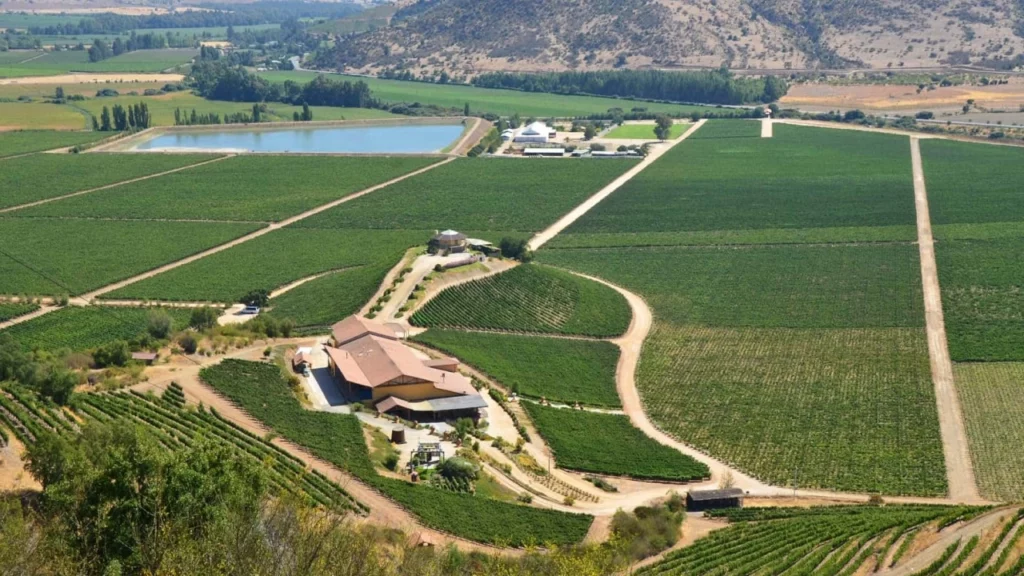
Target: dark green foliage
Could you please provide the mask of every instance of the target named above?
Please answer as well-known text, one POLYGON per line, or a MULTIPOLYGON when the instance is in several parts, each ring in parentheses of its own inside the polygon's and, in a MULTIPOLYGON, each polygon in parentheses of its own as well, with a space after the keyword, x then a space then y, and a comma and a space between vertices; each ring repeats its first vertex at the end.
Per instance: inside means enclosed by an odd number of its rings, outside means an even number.
MULTIPOLYGON (((90 350, 116 340, 135 340, 147 334, 151 309, 128 307, 106 307, 100 306, 78 307, 74 306, 55 311, 4 330, 0 334, 8 334, 26 350, 36 350, 57 351, 63 349, 78 351, 90 350)), ((189 320, 189 311, 181 309, 166 309, 166 313, 173 319, 175 329, 185 328, 189 320)))
MULTIPOLYGON (((64 155, 48 154, 39 154, 4 161, 3 169, 0 173, 0 208, 10 207, 137 178, 212 159, 211 155, 173 154, 68 154, 64 155)), ((2 148, 4 135, 0 137, 0 151, 2 148)), ((12 214, 20 216, 25 213, 19 211, 12 214)), ((53 147, 48 144, 44 148, 53 147)))
POLYGON ((239 301, 247 306, 266 307, 269 302, 269 294, 268 290, 261 288, 252 290, 247 293, 240 298, 239 301))
POLYGON ((524 170, 520 163, 488 158, 469 158, 458 160, 302 221, 295 226, 319 228, 438 230, 453 228, 461 232, 482 231, 492 232, 490 239, 497 241, 501 232, 533 233, 546 227, 634 165, 634 161, 608 162, 565 161, 545 163, 543 170, 524 170))
POLYGON ((192 310, 189 323, 190 327, 194 328, 201 331, 215 327, 218 319, 222 312, 215 308, 204 306, 192 310))
POLYGON ((950 353, 954 361, 1001 361, 1024 360, 1024 267, 1020 263, 1024 248, 1023 237, 986 240, 948 241, 937 244, 936 253, 950 353))
POLYGON ((131 359, 131 351, 127 342, 123 340, 116 340, 98 347, 93 353, 93 360, 96 367, 101 368, 113 366, 125 366, 131 359))
POLYGON ((391 265, 383 260, 379 263, 371 264, 329 273, 324 276, 300 285, 277 297, 270 300, 270 314, 275 317, 292 319, 299 328, 326 332, 330 325, 358 311, 379 287, 391 265))
POLYGON ((499 243, 499 248, 502 256, 526 262, 532 259, 532 254, 528 246, 528 240, 521 238, 517 238, 503 237, 499 243))
POLYGON ((915 215, 908 145, 905 137, 782 125, 776 126, 773 139, 737 138, 731 127, 723 134, 720 129, 734 126, 759 130, 758 122, 722 120, 701 127, 691 140, 684 141, 567 229, 566 233, 663 232, 727 230, 819 228, 914 225, 915 215))
POLYGON ((233 239, 255 229, 256 225, 236 223, 156 222, 120 222, 68 219, 62 220, 8 218, 0 221, 0 246, 18 260, 0 254, 0 294, 24 293, 46 295, 78 294, 133 276, 233 239))
POLYGON ((0 303, 0 322, 4 321, 33 312, 39 308, 39 306, 35 304, 23 303, 8 303, 0 303))
POLYGON ((690 481, 711 477, 707 466, 676 450, 658 443, 630 424, 628 417, 623 415, 595 413, 570 409, 545 407, 531 402, 523 402, 523 406, 554 454, 557 464, 561 467, 589 472, 626 476, 637 478, 679 481, 690 481))
POLYGON ((377 476, 369 457, 359 421, 354 416, 304 410, 292 395, 277 366, 229 359, 200 373, 206 382, 286 438, 303 446, 319 457, 358 476, 407 508, 427 525, 465 538, 485 542, 499 542, 515 546, 536 543, 568 544, 582 541, 592 521, 592 517, 531 508, 423 486, 377 476))
POLYGON ((552 268, 530 264, 519 266, 503 273, 449 288, 441 293, 413 315, 410 322, 418 326, 451 327, 545 333, 575 334, 593 336, 615 336, 624 332, 629 325, 631 314, 628 304, 623 297, 607 286, 552 268))
POLYGON ((569 403, 579 402, 585 405, 616 407, 620 405, 614 378, 619 352, 614 343, 574 340, 530 336, 477 333, 431 329, 414 338, 419 341, 441 350, 485 373, 505 387, 521 395, 536 398, 543 397, 551 401, 569 403))
MULTIPOLYGON (((26 216, 85 216, 113 218, 245 220, 250 221, 277 221, 436 162, 434 158, 405 157, 357 158, 293 157, 249 155, 232 158, 151 180, 126 185, 60 202, 52 203, 17 213, 26 216)), ((130 157, 177 157, 177 154, 134 154, 130 157)))

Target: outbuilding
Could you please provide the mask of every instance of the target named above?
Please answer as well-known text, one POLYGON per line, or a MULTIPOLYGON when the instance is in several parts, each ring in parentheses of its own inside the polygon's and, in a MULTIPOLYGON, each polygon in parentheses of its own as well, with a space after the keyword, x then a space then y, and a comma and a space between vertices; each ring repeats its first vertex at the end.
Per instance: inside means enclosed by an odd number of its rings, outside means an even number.
POLYGON ((439 254, 460 253, 465 251, 467 246, 467 237, 463 234, 449 229, 435 235, 428 243, 428 251, 433 254, 439 254))
POLYGON ((687 510, 692 512, 726 508, 742 508, 744 494, 743 490, 739 488, 725 488, 727 489, 705 490, 692 490, 688 492, 686 500, 687 510))
POLYGON ((523 150, 525 156, 536 156, 559 157, 563 157, 565 154, 565 148, 527 148, 523 150))

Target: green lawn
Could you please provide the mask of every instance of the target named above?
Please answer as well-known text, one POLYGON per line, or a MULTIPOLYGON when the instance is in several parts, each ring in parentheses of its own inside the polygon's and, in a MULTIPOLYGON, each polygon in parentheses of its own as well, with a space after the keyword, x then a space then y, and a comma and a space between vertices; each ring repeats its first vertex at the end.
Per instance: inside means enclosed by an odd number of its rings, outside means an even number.
POLYGON ((481 371, 512 391, 524 396, 571 404, 575 402, 591 406, 616 407, 621 405, 616 389, 615 372, 619 356, 619 349, 611 342, 574 340, 529 336, 479 333, 432 329, 418 335, 414 339, 453 356, 481 371))
MULTIPOLYGON (((43 315, 0 332, 9 335, 27 350, 63 351, 88 351, 116 340, 132 340, 146 333, 149 315, 153 309, 144 308, 95 306, 83 307, 71 306, 43 315)), ((178 331, 188 325, 190 314, 189 310, 168 308, 163 310, 173 318, 173 328, 178 331)))
POLYGON ((413 315, 409 321, 416 326, 461 328, 540 333, 571 334, 602 337, 620 335, 628 328, 632 315, 628 304, 622 296, 607 286, 562 271, 536 265, 523 265, 508 271, 446 289, 413 315))
MULTIPOLYGON (((394 266, 409 247, 427 242, 433 231, 397 231, 319 230, 285 228, 171 271, 126 287, 106 295, 111 298, 140 298, 166 300, 234 302, 253 289, 271 290, 299 279, 323 272, 358 266, 394 266)), ((352 298, 368 300, 375 291, 363 285, 352 298)))
MULTIPOLYGON (((613 129, 602 137, 612 139, 647 139, 656 140, 653 124, 623 124, 613 129)), ((674 123, 670 129, 669 140, 674 140, 680 136, 689 128, 689 124, 683 123, 674 123)))
MULTIPOLYGON (((0 158, 4 157, 89 143, 103 138, 109 135, 104 133, 79 131, 75 132, 59 131, 9 131, 0 133, 0 158)), ((3 185, 4 193, 0 197, 0 204, 4 203, 12 187, 8 183, 3 185)), ((2 180, 14 164, 4 164, 4 172, 0 176, 0 182, 2 180)))
MULTIPOLYGON (((0 208, 15 206, 121 182, 213 159, 215 155, 106 154, 95 153, 91 154, 39 154, 3 161, 0 179, 0 208)), ((87 141, 101 137, 100 133, 68 133, 68 139, 46 133, 35 143, 29 138, 22 138, 24 142, 14 142, 23 149, 29 147, 46 148, 77 141, 87 141)), ((63 212, 55 207, 55 213, 80 216, 79 212, 63 212)), ((6 214, 20 216, 26 212, 18 211, 6 214)), ((81 205, 91 206, 91 195, 87 200, 81 205)), ((5 136, 0 135, 0 147, 5 136)))
MULTIPOLYGON (((635 107, 644 108, 652 112, 663 112, 687 115, 694 111, 703 112, 730 113, 729 109, 704 106, 653 103, 627 99, 535 93, 454 85, 447 85, 361 77, 339 77, 332 75, 333 79, 348 79, 367 83, 375 97, 388 102, 405 103, 416 103, 461 109, 468 103, 472 113, 491 113, 509 116, 517 113, 524 117, 573 117, 607 112, 612 107, 628 111, 635 107)), ((317 72, 271 71, 258 74, 274 82, 292 81, 302 83, 315 79, 317 72)))
POLYGON ((520 546, 528 544, 569 544, 581 542, 594 519, 590 516, 552 511, 441 490, 377 476, 369 457, 359 422, 354 416, 304 410, 292 394, 287 383, 282 380, 279 369, 273 365, 229 359, 202 371, 201 376, 206 382, 282 436, 304 447, 320 458, 354 474, 383 492, 414 514, 426 525, 474 541, 520 546))
MULTIPOLYGON (((334 157, 242 155, 189 170, 19 211, 18 216, 65 216, 140 219, 188 219, 277 221, 437 162, 436 158, 410 157, 334 157)), ((93 154, 95 165, 105 162, 115 166, 122 156, 142 165, 174 162, 179 155, 149 154, 128 154, 120 156, 93 154)))
MULTIPOLYGON (((815 128, 779 125, 772 139, 728 138, 687 139, 566 230, 567 236, 579 233, 673 233, 706 231, 832 229, 831 235, 840 239, 845 228, 914 226, 915 214, 908 142, 904 137, 815 128)), ((748 123, 736 120, 724 120, 701 127, 694 136, 719 126, 748 123)))
POLYGON ((220 224, 173 222, 113 222, 107 221, 0 218, 0 246, 17 260, 0 254, 0 294, 18 294, 23 293, 43 295, 78 294, 121 280, 225 242, 258 228, 249 224, 220 224))
POLYGON ((317 228, 355 228, 440 230, 453 228, 463 232, 478 231, 520 232, 529 235, 546 227, 634 165, 633 161, 599 162, 578 159, 561 162, 545 162, 543 170, 530 169, 538 165, 514 160, 490 158, 467 158, 457 160, 368 196, 302 221, 298 226, 317 228))
POLYGON ((522 405, 551 449, 559 467, 589 472, 655 480, 688 481, 710 478, 710 472, 707 466, 672 448, 658 443, 630 424, 628 416, 596 413, 548 407, 524 401, 522 405))

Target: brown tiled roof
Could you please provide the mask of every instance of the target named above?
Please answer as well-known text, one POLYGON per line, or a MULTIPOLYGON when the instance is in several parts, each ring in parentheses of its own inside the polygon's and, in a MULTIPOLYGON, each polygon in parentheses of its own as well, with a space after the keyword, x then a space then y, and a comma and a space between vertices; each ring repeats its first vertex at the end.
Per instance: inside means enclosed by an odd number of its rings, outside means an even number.
POLYGON ((397 339, 396 331, 391 327, 356 316, 350 316, 332 326, 332 331, 337 347, 353 341, 365 335, 370 334, 389 339, 397 339))
POLYGON ((412 350, 399 342, 372 335, 367 335, 337 348, 328 347, 327 352, 346 379, 350 382, 372 388, 388 384, 397 379, 403 379, 405 383, 422 382, 433 383, 438 389, 457 394, 463 394, 474 391, 468 378, 457 373, 437 369, 416 357, 412 350))

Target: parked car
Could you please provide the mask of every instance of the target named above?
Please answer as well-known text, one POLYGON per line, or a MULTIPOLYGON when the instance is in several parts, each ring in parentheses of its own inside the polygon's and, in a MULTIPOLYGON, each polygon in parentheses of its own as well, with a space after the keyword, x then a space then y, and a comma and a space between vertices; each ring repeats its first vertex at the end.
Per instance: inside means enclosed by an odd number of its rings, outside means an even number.
POLYGON ((254 315, 259 314, 260 310, 259 306, 246 306, 241 312, 241 314, 254 315))

